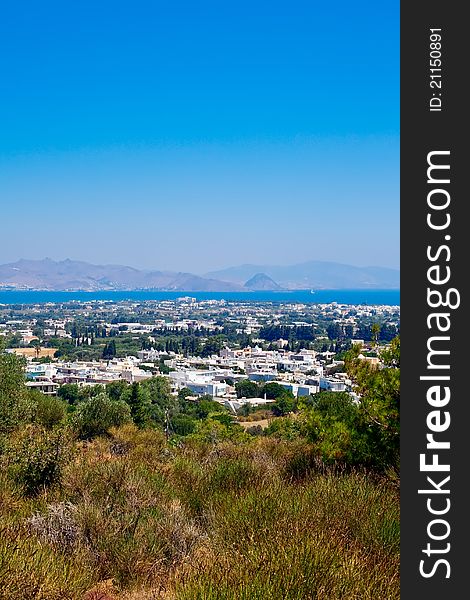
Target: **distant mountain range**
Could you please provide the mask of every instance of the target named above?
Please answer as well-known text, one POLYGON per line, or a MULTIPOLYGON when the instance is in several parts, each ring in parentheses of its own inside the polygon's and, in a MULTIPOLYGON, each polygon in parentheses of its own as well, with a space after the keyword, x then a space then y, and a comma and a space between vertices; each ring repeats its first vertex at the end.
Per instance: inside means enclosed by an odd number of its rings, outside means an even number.
POLYGON ((358 267, 334 262, 314 261, 309 261, 302 263, 286 266, 260 265, 246 264, 208 273, 204 276, 242 285, 257 274, 261 273, 275 281, 282 289, 358 289, 362 288, 393 289, 400 287, 400 270, 373 266, 369 267, 358 267))
POLYGON ((14 263, 0 265, 0 289, 69 291, 144 290, 231 292, 262 290, 329 289, 365 288, 399 288, 399 271, 377 267, 368 267, 362 268, 336 263, 313 261, 291 266, 273 266, 243 265, 214 272, 201 276, 188 273, 152 270, 146 271, 120 265, 95 265, 84 262, 67 259, 63 261, 55 261, 47 258, 42 260, 28 260, 22 259, 14 263))
POLYGON ((229 283, 187 273, 180 273, 164 271, 145 271, 122 265, 95 265, 84 262, 67 259, 57 262, 47 258, 43 260, 26 260, 22 259, 14 263, 0 265, 0 288, 54 290, 64 290, 68 291, 137 290, 151 289, 183 291, 244 291, 243 286, 233 283, 229 283))

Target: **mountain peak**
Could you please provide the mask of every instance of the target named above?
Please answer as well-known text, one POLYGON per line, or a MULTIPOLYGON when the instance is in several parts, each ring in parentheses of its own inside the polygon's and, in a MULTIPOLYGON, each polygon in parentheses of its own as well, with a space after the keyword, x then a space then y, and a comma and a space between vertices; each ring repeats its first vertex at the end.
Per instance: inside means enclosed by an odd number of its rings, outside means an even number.
POLYGON ((245 288, 256 291, 260 291, 264 290, 268 291, 281 290, 282 288, 270 277, 264 273, 257 273, 247 281, 244 285, 245 288))
POLYGON ((250 280, 260 275, 271 278, 275 282, 283 289, 368 289, 372 288, 381 289, 400 289, 400 274, 398 270, 379 267, 361 267, 333 262, 313 260, 287 266, 275 265, 241 265, 208 273, 204 276, 244 285, 245 289, 252 289, 250 280))

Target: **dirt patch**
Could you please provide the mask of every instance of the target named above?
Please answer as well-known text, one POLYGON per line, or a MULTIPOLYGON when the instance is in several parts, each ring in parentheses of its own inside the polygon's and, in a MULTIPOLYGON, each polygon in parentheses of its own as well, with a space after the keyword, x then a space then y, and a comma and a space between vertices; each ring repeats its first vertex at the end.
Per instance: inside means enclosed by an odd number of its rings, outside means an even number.
POLYGON ((15 354, 27 357, 36 358, 48 357, 53 358, 54 354, 57 350, 57 348, 40 348, 39 353, 37 353, 36 348, 16 348, 12 349, 15 354))
POLYGON ((263 429, 267 428, 269 426, 270 420, 266 419, 261 419, 263 420, 253 421, 245 421, 243 422, 239 421, 238 423, 243 427, 246 429, 252 427, 259 426, 263 429))

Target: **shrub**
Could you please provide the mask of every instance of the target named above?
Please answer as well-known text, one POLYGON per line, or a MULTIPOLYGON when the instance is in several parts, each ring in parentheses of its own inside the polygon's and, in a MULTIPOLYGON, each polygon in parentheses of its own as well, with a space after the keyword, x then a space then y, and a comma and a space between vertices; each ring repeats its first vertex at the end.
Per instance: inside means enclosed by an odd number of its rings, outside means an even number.
POLYGON ((271 436, 285 440, 294 440, 300 436, 301 423, 296 419, 289 417, 281 417, 272 420, 269 424, 265 431, 266 435, 271 436))
POLYGON ((190 434, 194 432, 196 428, 196 421, 188 415, 180 414, 174 416, 171 420, 171 427, 175 434, 183 436, 190 434))
POLYGON ((261 489, 246 488, 244 493, 218 497, 217 502, 208 513, 209 527, 212 532, 210 544, 195 556, 190 565, 176 574, 175 588, 177 600, 266 600, 310 598, 356 600, 374 600, 378 598, 399 599, 398 565, 399 561, 397 499, 387 487, 378 486, 358 474, 336 476, 327 474, 302 484, 266 483, 261 489))
POLYGON ((108 433, 110 437, 110 452, 115 455, 119 454, 128 456, 130 461, 135 465, 144 464, 147 466, 157 466, 159 462, 164 460, 164 457, 171 454, 166 446, 166 442, 165 437, 162 431, 158 429, 139 429, 133 423, 129 423, 117 428, 111 428, 108 433))
POLYGON ((259 425, 253 425, 253 426, 246 428, 247 429, 245 431, 249 434, 253 436, 260 436, 264 435, 264 431, 262 427, 259 425))
POLYGON ((65 402, 60 398, 53 396, 48 396, 37 391, 31 392, 31 398, 34 408, 34 416, 33 418, 36 423, 48 429, 51 429, 65 420, 67 412, 65 402))
POLYGON ((18 527, 10 528, 0 525, 0 599, 5 600, 68 600, 82 598, 84 593, 94 582, 95 574, 86 561, 86 557, 81 555, 72 557, 59 553, 49 546, 41 542, 30 535, 26 535, 24 530, 18 527))
POLYGON ((89 399, 78 404, 74 417, 74 421, 77 432, 80 437, 84 439, 88 439, 105 433, 112 427, 116 427, 132 421, 130 409, 126 402, 122 401, 113 401, 103 391, 97 395, 89 399))
POLYGON ((79 451, 60 469, 61 483, 37 498, 20 498, 7 478, 19 466, 10 459, 17 459, 23 444, 40 445, 59 431, 29 426, 24 432, 12 434, 1 461, 10 460, 9 468, 0 473, 0 575, 2 600, 86 600, 110 599, 137 600, 166 597, 178 600, 267 600, 308 598, 354 600, 399 599, 399 495, 396 485, 369 473, 327 466, 315 454, 316 446, 301 438, 290 441, 273 437, 249 438, 248 442, 236 443, 227 438, 214 444, 187 436, 179 447, 170 450, 161 431, 139 429, 130 423, 118 429, 111 429, 106 436, 77 444, 79 451))
POLYGON ((77 520, 77 507, 73 504, 69 502, 62 502, 54 504, 48 505, 46 512, 37 512, 26 521, 30 529, 39 539, 52 545, 57 549, 64 552, 70 552, 79 541, 80 532, 77 520))
POLYGON ((303 443, 298 445, 287 459, 284 469, 284 474, 289 480, 300 481, 307 477, 313 473, 323 471, 324 465, 322 461, 313 450, 312 446, 308 444, 303 443))
POLYGON ((224 492, 241 490, 246 487, 252 487, 259 479, 259 474, 252 462, 244 459, 235 459, 222 457, 217 460, 210 474, 209 491, 220 491, 224 492))
POLYGON ((15 483, 19 485, 26 496, 34 496, 44 489, 60 481, 64 464, 70 457, 73 450, 72 443, 72 437, 69 430, 63 428, 50 430, 46 430, 37 426, 27 426, 11 444, 8 450, 11 474, 15 483))

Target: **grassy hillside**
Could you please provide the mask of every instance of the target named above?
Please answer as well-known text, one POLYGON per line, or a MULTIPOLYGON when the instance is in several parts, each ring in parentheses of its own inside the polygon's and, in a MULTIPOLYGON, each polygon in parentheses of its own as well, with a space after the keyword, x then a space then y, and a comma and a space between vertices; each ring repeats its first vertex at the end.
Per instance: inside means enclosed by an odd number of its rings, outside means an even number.
POLYGON ((3 447, 0 489, 0 574, 2 599, 86 600, 166 598, 186 600, 205 599, 390 599, 399 598, 399 504, 397 487, 387 479, 356 470, 324 466, 304 439, 292 441, 257 437, 245 443, 188 441, 181 448, 169 445, 160 431, 138 430, 134 425, 126 425, 90 442, 78 442, 63 433, 59 444, 60 481, 31 496, 25 494, 23 464, 42 464, 38 457, 54 444, 50 433, 33 425, 11 437, 8 447, 3 447))

